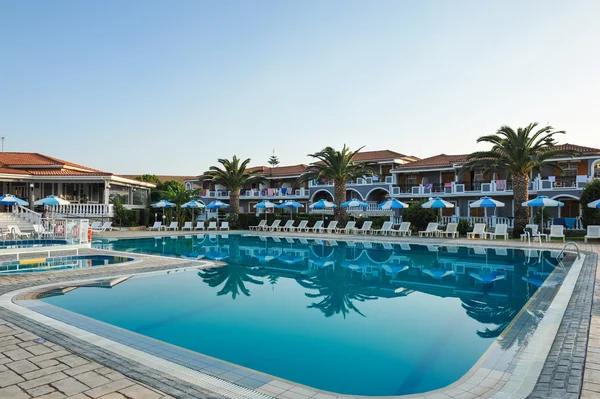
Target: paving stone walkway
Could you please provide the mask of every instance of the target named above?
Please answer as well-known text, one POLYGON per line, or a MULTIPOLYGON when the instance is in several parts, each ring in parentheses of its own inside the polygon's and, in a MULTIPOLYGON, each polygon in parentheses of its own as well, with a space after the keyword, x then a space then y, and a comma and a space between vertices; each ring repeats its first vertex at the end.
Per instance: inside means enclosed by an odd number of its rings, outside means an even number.
POLYGON ((126 377, 122 374, 72 353, 64 348, 48 341, 40 342, 38 336, 1 319, 0 322, 0 399, 26 399, 30 398, 57 399, 69 398, 76 399, 97 398, 110 399, 139 398, 149 399, 172 398, 159 391, 126 377))

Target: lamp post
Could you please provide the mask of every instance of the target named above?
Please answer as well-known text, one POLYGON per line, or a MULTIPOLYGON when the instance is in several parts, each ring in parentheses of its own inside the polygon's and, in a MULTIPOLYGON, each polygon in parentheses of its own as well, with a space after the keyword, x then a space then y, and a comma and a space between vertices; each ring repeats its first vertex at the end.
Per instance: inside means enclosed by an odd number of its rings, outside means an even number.
POLYGON ((35 201, 34 192, 35 185, 34 183, 30 183, 29 186, 30 187, 28 201, 29 199, 29 207, 33 212, 34 208, 34 199, 35 201))

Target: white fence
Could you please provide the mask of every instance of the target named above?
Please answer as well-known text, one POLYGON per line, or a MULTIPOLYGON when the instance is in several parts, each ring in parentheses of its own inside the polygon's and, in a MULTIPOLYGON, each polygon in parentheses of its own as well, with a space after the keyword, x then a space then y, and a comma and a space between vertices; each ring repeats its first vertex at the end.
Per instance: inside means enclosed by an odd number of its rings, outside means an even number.
POLYGON ((40 222, 31 224, 31 230, 23 228, 16 229, 14 226, 6 231, 2 231, 2 246, 6 248, 39 246, 60 244, 65 241, 69 244, 84 244, 89 242, 88 236, 89 224, 89 219, 74 219, 52 218, 50 219, 40 220, 40 222))
POLYGON ((58 215, 84 217, 107 218, 114 217, 114 204, 70 204, 68 205, 61 205, 49 206, 49 210, 51 214, 58 215))

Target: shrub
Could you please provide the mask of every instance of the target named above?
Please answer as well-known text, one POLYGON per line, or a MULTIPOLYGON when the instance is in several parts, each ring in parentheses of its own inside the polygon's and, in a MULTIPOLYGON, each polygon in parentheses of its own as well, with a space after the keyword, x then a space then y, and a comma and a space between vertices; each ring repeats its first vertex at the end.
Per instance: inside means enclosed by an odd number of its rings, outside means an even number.
POLYGON ((437 221, 437 210, 433 209, 427 209, 420 206, 426 201, 422 201, 411 204, 408 208, 404 210, 403 217, 403 221, 410 222, 411 224, 411 228, 415 231, 422 231, 426 228, 428 223, 437 221))
POLYGON ((470 222, 469 219, 463 218, 461 218, 460 220, 459 218, 457 230, 460 236, 466 236, 468 232, 472 231, 472 227, 470 222))
POLYGON ((586 229, 588 225, 600 225, 600 209, 589 208, 587 204, 600 198, 600 180, 594 180, 586 185, 585 189, 582 192, 580 200, 582 211, 582 220, 583 224, 586 229))

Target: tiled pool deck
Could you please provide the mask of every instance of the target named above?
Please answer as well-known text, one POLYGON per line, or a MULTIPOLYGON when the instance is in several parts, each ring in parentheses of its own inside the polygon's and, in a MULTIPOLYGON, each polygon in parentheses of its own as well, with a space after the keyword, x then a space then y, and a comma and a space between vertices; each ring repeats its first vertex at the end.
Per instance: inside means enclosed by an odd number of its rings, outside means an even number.
MULTIPOLYGON (((106 392, 108 398, 135 397, 231 397, 270 396, 288 399, 330 399, 334 395, 270 377, 112 327, 108 329, 101 323, 79 316, 74 321, 73 314, 36 301, 22 301, 48 317, 84 328, 123 346, 121 353, 93 345, 87 332, 79 337, 41 323, 0 307, 0 397, 50 397, 63 398, 74 392, 60 389, 73 381, 82 385, 75 398, 99 397, 94 389, 107 385, 107 391, 120 385, 111 380, 94 387, 62 370, 53 369, 55 363, 30 362, 41 371, 43 389, 36 391, 27 382, 37 375, 12 364, 29 359, 17 359, 19 355, 35 357, 35 349, 26 350, 41 345, 61 354, 56 362, 62 367, 65 363, 59 360, 64 356, 73 356, 101 369, 111 369, 132 385, 106 392), (137 353, 134 348, 200 371, 214 380, 201 381, 196 377, 175 374, 139 357, 135 362, 137 353), (197 385, 209 386, 216 380, 213 376, 253 389, 233 393, 216 389, 207 390, 197 385), (37 344, 31 340, 39 334, 53 343, 37 344), (16 355, 12 351, 20 349, 27 351, 16 355), (75 353, 65 355, 64 347, 75 353), (57 383, 69 377, 64 384, 57 383)), ((532 308, 546 312, 536 331, 536 339, 514 351, 502 351, 492 347, 469 374, 449 387, 429 393, 408 396, 412 398, 429 398, 526 397, 533 387, 532 398, 553 397, 557 398, 600 397, 600 296, 593 294, 596 275, 598 243, 580 243, 580 247, 586 254, 578 279, 567 276, 560 291, 549 289, 540 290, 530 303, 532 308), (533 379, 525 376, 536 368, 540 377, 533 379), (560 302, 569 303, 569 307, 560 309, 560 302), (545 335, 549 342, 544 342, 540 337, 545 335)), ((134 274, 167 269, 204 266, 207 262, 183 262, 179 259, 140 256, 144 261, 115 269, 111 266, 32 275, 0 277, 0 294, 30 287, 68 281, 102 278, 119 274, 134 274)), ((450 240, 386 237, 352 236, 351 240, 373 240, 435 244, 474 245, 519 247, 523 244, 516 241, 475 241, 463 239, 450 240)), ((508 347, 513 340, 529 339, 531 328, 537 321, 529 313, 523 312, 500 339, 508 347)), ((130 232, 105 233, 106 237, 164 236, 166 233, 130 232)), ((561 249, 563 243, 544 244, 543 248, 561 249)), ((335 235, 331 237, 343 241, 344 236, 335 235)))

